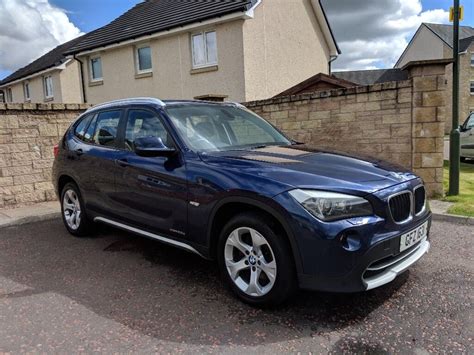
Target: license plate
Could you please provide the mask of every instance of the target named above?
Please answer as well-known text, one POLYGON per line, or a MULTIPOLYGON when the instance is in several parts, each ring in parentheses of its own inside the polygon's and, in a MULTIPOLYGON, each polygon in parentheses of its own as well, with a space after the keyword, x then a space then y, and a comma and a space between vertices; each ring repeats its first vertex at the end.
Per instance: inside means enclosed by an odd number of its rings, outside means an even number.
POLYGON ((425 222, 425 223, 413 230, 409 232, 402 235, 400 239, 400 252, 401 252, 409 248, 417 243, 427 236, 428 230, 428 222, 425 222))

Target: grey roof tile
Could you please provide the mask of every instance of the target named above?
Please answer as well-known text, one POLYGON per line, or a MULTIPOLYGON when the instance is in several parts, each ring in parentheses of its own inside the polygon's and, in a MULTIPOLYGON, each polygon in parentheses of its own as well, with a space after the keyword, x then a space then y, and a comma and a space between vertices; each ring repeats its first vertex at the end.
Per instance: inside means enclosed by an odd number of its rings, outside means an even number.
POLYGON ((148 0, 138 4, 134 7, 110 23, 88 34, 87 38, 68 50, 69 53, 75 53, 100 47, 179 27, 189 24, 227 15, 232 13, 246 11, 256 4, 258 0, 148 0))
POLYGON ((371 85, 386 82, 408 80, 408 73, 400 69, 378 69, 376 70, 367 70, 347 71, 333 72, 332 74, 337 77, 348 81, 356 83, 360 85, 371 85))
MULTIPOLYGON (((447 44, 451 47, 453 46, 453 25, 438 24, 428 23, 423 24, 434 33, 447 44)), ((474 36, 474 28, 469 26, 460 26, 459 31, 459 38, 464 39, 468 37, 474 36)))

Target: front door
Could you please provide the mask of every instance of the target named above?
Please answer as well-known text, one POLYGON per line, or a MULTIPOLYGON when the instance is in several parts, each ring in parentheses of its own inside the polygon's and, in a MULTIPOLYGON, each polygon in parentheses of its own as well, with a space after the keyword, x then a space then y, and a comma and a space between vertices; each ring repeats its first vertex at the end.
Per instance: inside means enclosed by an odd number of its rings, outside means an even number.
POLYGON ((138 156, 134 151, 134 142, 136 138, 151 137, 159 137, 169 147, 178 148, 169 134, 159 114, 154 111, 146 109, 131 109, 127 112, 123 143, 124 149, 121 158, 116 161, 116 191, 114 195, 115 204, 119 207, 119 213, 123 221, 162 235, 185 239, 187 231, 187 193, 186 170, 182 156, 179 152, 172 157, 146 157, 138 156))
POLYGON ((461 134, 461 156, 464 157, 474 158, 474 113, 471 114, 466 121, 462 127, 461 134))

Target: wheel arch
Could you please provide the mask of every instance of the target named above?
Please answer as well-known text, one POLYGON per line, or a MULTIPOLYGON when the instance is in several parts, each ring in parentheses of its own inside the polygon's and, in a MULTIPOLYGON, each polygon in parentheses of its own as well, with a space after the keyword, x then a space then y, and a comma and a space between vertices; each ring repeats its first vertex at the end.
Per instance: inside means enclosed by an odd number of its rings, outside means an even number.
POLYGON ((210 215, 207 232, 207 238, 209 249, 209 254, 211 258, 215 259, 217 252, 218 237, 221 230, 230 218, 239 213, 252 211, 265 214, 274 221, 284 234, 290 245, 291 251, 296 269, 298 273, 302 272, 301 258, 298 249, 294 235, 283 213, 278 210, 282 207, 273 206, 277 204, 273 200, 265 201, 258 200, 246 197, 229 197, 222 200, 215 206, 210 215))
POLYGON ((63 174, 58 178, 57 187, 57 194, 60 198, 63 189, 66 184, 71 182, 72 183, 76 184, 76 186, 78 186, 77 182, 69 175, 65 174, 63 174))

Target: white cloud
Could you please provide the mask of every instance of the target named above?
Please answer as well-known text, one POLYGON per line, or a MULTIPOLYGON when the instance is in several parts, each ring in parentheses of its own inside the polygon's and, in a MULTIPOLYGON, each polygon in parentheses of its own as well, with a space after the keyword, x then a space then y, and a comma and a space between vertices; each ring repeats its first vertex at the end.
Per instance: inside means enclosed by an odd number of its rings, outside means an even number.
POLYGON ((81 32, 69 19, 65 10, 56 7, 50 4, 48 0, 0 0, 0 71, 14 71, 26 65, 33 60, 44 54, 58 45, 79 36, 81 32))
POLYGON ((392 67, 408 44, 411 37, 422 22, 441 23, 448 23, 448 12, 441 9, 423 11, 421 0, 323 0, 323 4, 328 16, 330 23, 342 52, 341 56, 332 64, 335 70, 373 69, 379 67, 392 67))

